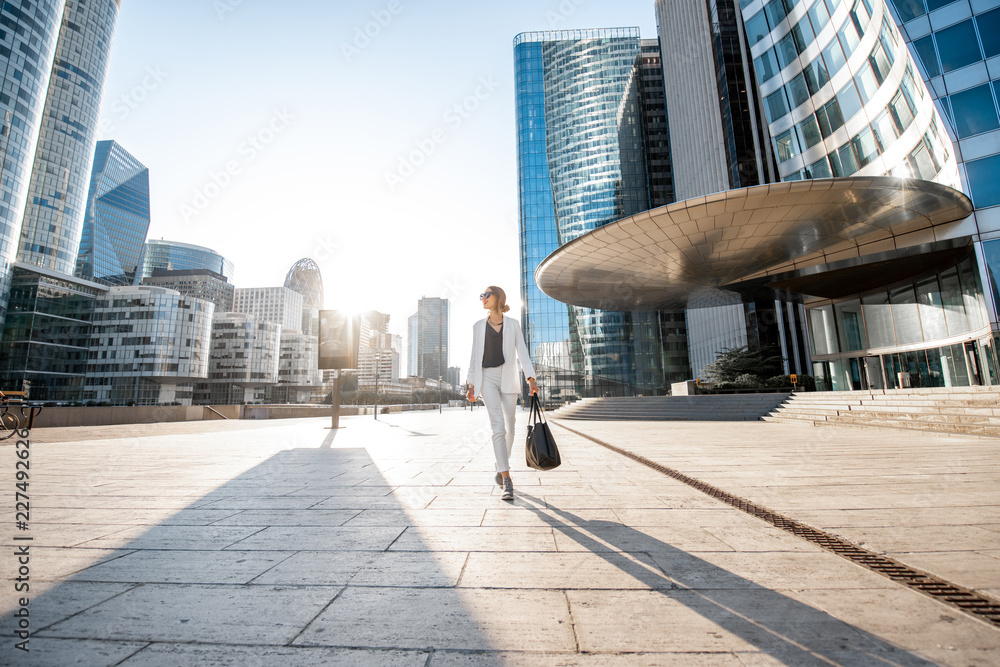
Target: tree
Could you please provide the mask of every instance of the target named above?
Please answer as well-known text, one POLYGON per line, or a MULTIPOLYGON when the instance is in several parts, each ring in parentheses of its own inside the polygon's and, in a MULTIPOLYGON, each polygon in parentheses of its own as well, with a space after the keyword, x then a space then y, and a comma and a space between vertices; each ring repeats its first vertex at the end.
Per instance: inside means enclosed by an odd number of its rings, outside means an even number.
POLYGON ((733 349, 727 348, 718 353, 715 361, 705 366, 704 371, 709 380, 718 383, 733 383, 738 381, 745 386, 749 376, 757 377, 759 385, 766 379, 783 373, 783 359, 779 351, 771 346, 761 346, 753 349, 746 347, 733 349))

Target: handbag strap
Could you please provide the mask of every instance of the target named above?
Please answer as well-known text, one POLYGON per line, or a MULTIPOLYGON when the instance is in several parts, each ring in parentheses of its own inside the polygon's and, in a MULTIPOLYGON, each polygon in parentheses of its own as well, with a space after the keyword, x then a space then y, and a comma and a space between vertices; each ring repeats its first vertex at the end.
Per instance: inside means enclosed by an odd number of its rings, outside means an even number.
POLYGON ((538 421, 545 423, 544 413, 541 407, 537 394, 533 394, 532 397, 531 407, 529 413, 529 420, 531 420, 532 413, 537 414, 538 416, 538 421))

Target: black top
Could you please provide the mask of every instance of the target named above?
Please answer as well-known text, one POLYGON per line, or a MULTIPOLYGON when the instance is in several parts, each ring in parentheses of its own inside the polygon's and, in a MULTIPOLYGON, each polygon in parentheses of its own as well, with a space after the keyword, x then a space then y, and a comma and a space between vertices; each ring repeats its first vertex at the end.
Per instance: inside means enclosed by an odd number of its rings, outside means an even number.
POLYGON ((482 364, 483 368, 490 368, 502 366, 505 361, 502 348, 502 339, 503 325, 501 324, 500 331, 496 331, 487 320, 483 360, 482 364))

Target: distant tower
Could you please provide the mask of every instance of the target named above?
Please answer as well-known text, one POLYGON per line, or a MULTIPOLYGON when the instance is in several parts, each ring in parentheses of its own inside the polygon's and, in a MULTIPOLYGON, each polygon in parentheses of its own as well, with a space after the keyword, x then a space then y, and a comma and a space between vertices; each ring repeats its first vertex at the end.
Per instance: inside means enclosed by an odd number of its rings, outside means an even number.
POLYGON ((149 174, 146 167, 114 141, 102 141, 97 144, 76 270, 77 277, 111 285, 131 285, 135 283, 150 222, 149 174))
MULTIPOLYGON (((3 89, 0 98, 0 163, 3 167, 3 177, 0 181, 0 305, 0 327, 4 324, 12 277, 12 264, 17 254, 19 233, 24 215, 31 171, 46 92, 52 70, 55 47, 65 1, 38 3, 32 13, 5 3, 0 8, 0 18, 4 24, 3 39, 4 48, 0 50, 0 68, 3 89)), ((89 163, 82 171, 89 173, 89 163)))
POLYGON ((89 1, 69 0, 65 5, 43 113, 25 209, 17 258, 21 262, 71 275, 75 270, 83 226, 87 192, 95 151, 96 133, 110 50, 121 0, 89 1))
POLYGON ((447 378, 449 355, 450 302, 446 299, 425 297, 419 300, 418 305, 417 376, 429 379, 447 378))

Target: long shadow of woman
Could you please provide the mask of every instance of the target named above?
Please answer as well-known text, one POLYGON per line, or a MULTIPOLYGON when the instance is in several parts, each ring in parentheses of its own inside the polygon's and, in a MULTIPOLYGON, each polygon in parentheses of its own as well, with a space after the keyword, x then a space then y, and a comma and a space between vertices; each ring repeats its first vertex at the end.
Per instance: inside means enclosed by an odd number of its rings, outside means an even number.
MULTIPOLYGON (((857 627, 844 622, 819 609, 760 585, 633 528, 609 521, 584 519, 567 511, 547 505, 543 500, 520 491, 517 503, 535 513, 542 521, 579 545, 650 588, 649 594, 663 597, 661 608, 668 614, 671 607, 678 611, 684 607, 784 664, 799 666, 822 665, 888 665, 912 667, 929 667, 934 664, 857 627)), ((685 623, 680 614, 659 619, 637 618, 630 621, 662 629, 662 633, 683 632, 685 623)), ((702 650, 718 650, 711 642, 728 646, 721 633, 706 633, 702 650)), ((675 642, 666 636, 660 645, 691 645, 690 637, 675 642)), ((628 623, 631 619, 619 618, 617 623, 628 623)))

